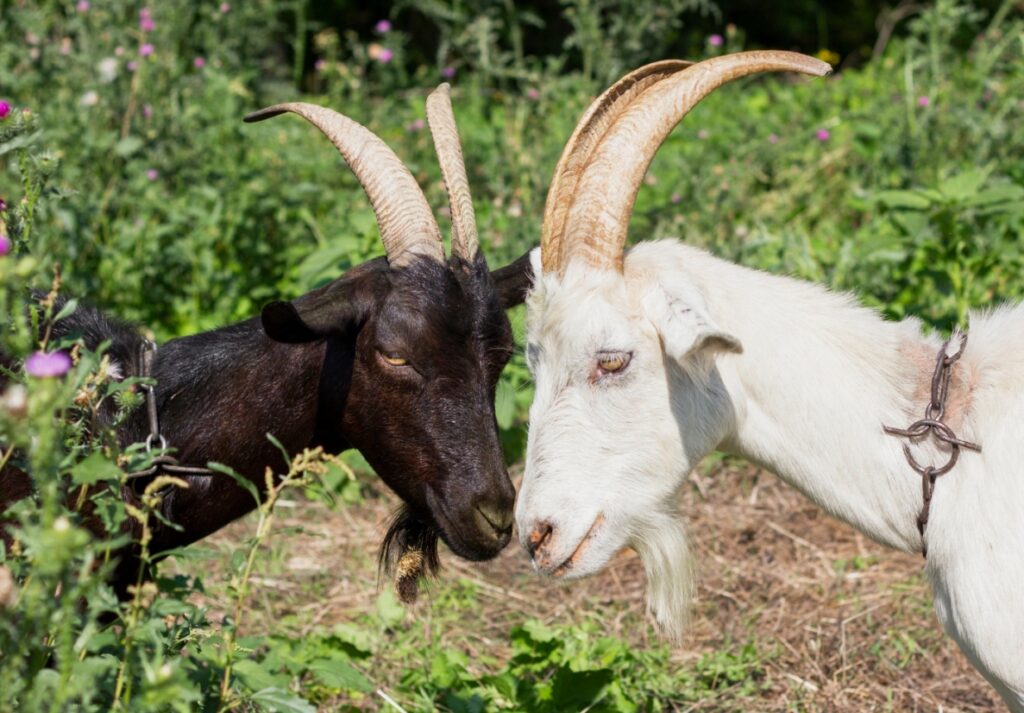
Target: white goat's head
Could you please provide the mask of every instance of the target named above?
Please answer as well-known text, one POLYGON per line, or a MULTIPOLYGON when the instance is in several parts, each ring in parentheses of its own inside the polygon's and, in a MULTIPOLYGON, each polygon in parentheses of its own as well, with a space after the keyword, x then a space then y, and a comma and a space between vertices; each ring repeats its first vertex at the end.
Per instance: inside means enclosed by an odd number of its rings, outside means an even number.
POLYGON ((623 257, 626 232, 637 190, 658 147, 677 123, 701 99, 726 81, 761 71, 794 71, 822 75, 829 71, 827 63, 789 52, 749 52, 710 59, 695 65, 676 61, 655 62, 626 76, 595 101, 579 123, 561 157, 548 194, 539 261, 534 254, 535 287, 528 298, 528 359, 536 382, 525 473, 516 511, 520 536, 539 572, 558 577, 582 577, 599 571, 624 546, 634 546, 642 556, 649 579, 648 604, 669 634, 681 634, 692 585, 685 532, 674 501, 678 488, 692 467, 726 437, 732 422, 731 406, 714 363, 718 353, 742 351, 739 341, 718 328, 708 314, 699 289, 665 263, 665 245, 646 245, 623 257))

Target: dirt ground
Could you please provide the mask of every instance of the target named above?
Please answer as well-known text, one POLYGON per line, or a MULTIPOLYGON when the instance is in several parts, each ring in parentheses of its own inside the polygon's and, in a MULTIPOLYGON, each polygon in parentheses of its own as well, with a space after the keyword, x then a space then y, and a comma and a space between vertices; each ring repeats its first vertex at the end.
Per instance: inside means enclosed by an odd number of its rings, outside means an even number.
MULTIPOLYGON (((728 642, 757 640, 759 649, 773 652, 766 660, 768 684, 744 711, 942 711, 947 713, 1004 710, 996 695, 941 630, 935 618, 920 558, 887 550, 827 516, 769 474, 735 462, 693 475, 681 498, 695 546, 700 585, 690 633, 673 651, 672 664, 685 667, 728 642)), ((254 580, 259 615, 249 625, 258 628, 283 615, 302 622, 303 631, 347 621, 372 609, 379 593, 375 556, 394 497, 381 494, 360 505, 335 509, 303 501, 285 503, 271 555, 278 564, 254 580)), ((555 624, 571 624, 583 613, 599 616, 609 632, 644 647, 656 635, 652 627, 636 625, 644 615, 642 567, 635 552, 624 551, 601 576, 559 586, 534 575, 522 550, 513 543, 492 563, 465 563, 444 552, 442 580, 458 576, 474 584, 480 596, 480 613, 444 630, 452 642, 477 641, 494 656, 501 656, 511 627, 531 617, 555 624)), ((227 553, 252 532, 252 521, 246 519, 211 538, 214 549, 227 553)), ((735 706, 709 700, 687 710, 735 710, 735 706)), ((210 592, 217 592, 217 558, 204 576, 210 592)), ((430 591, 412 614, 429 617, 430 591)), ((215 613, 219 606, 215 594, 209 603, 215 613)))

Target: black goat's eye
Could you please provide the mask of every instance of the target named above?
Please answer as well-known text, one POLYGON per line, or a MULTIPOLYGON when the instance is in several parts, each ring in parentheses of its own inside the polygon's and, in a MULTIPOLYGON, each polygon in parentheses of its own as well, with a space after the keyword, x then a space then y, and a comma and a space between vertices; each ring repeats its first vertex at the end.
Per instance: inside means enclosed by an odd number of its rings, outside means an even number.
POLYGON ((382 352, 379 353, 383 361, 392 366, 404 366, 408 365, 408 360, 396 353, 382 352))

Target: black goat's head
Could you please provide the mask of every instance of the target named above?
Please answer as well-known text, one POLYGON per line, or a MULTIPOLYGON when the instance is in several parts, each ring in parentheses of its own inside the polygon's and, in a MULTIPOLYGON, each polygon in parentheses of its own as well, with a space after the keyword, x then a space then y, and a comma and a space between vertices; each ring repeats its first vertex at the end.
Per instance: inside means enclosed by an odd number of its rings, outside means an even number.
POLYGON ((453 213, 453 256, 446 262, 437 223, 415 179, 384 142, 363 127, 328 109, 304 104, 282 104, 246 117, 251 122, 289 111, 301 114, 329 137, 358 176, 376 212, 387 256, 356 267, 335 281, 293 301, 270 303, 261 315, 266 334, 278 341, 298 343, 325 340, 327 353, 321 384, 321 409, 326 403, 346 442, 357 448, 405 504, 388 533, 381 557, 386 566, 408 549, 420 550, 428 567, 436 567, 436 540, 440 536, 456 554, 474 561, 493 557, 510 541, 514 496, 499 443, 494 406, 496 382, 513 349, 512 333, 503 309, 521 302, 531 277, 528 258, 492 274, 479 247, 469 191, 447 89, 444 85, 428 99, 428 115, 453 213))

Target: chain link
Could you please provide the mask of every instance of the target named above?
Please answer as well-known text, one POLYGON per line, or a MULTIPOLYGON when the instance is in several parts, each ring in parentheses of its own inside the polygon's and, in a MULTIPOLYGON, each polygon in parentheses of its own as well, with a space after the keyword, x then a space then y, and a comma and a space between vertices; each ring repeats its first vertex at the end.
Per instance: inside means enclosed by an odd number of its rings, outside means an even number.
POLYGON ((887 426, 883 426, 885 433, 906 438, 912 442, 929 434, 936 440, 950 446, 950 455, 942 466, 923 465, 915 458, 908 443, 902 444, 905 457, 912 468, 921 475, 923 507, 917 519, 917 526, 922 538, 923 555, 927 556, 927 548, 924 542, 924 533, 928 521, 932 497, 936 480, 953 469, 959 458, 961 448, 981 452, 980 445, 958 438, 953 430, 943 422, 952 374, 953 367, 963 354, 968 336, 956 329, 949 339, 939 351, 931 384, 931 399, 925 410, 925 416, 904 429, 887 426), (949 351, 955 340, 959 342, 954 353, 949 351))

